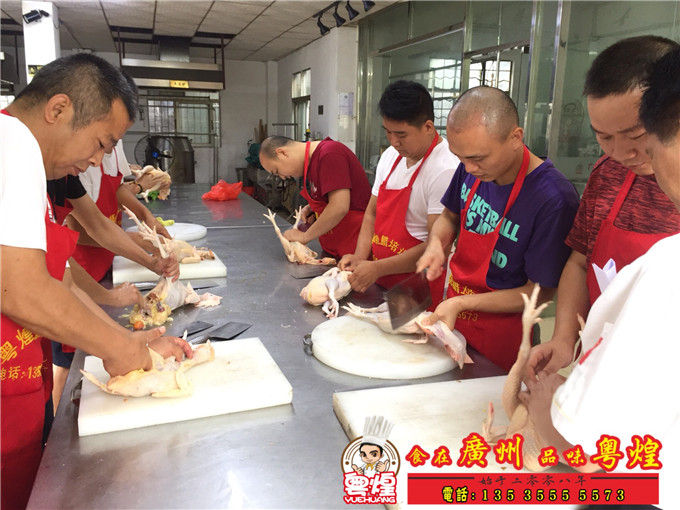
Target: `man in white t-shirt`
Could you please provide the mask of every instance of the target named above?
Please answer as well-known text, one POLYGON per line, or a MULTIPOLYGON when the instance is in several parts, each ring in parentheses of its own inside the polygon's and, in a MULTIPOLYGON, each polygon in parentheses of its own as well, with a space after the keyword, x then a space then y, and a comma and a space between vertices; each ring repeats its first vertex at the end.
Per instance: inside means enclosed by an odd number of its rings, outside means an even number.
MULTIPOLYGON (((680 308, 680 234, 658 241, 645 255, 621 270, 591 308, 582 336, 584 354, 563 385, 560 375, 539 372, 538 381, 528 380, 526 393, 520 395, 542 439, 560 454, 578 444, 590 458, 584 470, 595 470, 604 445, 618 447, 605 453, 621 454, 616 471, 659 472, 659 507, 668 510, 680 508, 680 497, 675 485, 680 477, 680 403, 673 391, 680 383, 677 367, 679 349, 677 313, 680 308)), ((658 184, 680 211, 680 61, 680 49, 674 49, 652 65, 647 91, 643 94, 640 117, 648 139, 647 148, 658 184)))
MULTIPOLYGON (((391 146, 380 157, 370 200, 365 213, 355 252, 342 258, 339 264, 341 269, 353 271, 349 278, 353 290, 363 292, 374 283, 390 288, 414 272, 418 258, 422 255, 429 231, 443 209, 441 199, 459 163, 435 128, 433 102, 429 92, 419 83, 401 80, 391 84, 385 89, 379 103, 384 129, 391 146)), ((434 306, 441 301, 443 294, 443 275, 441 279, 430 285, 434 306)))
POLYGON ((113 321, 70 281, 65 264, 75 244, 74 233, 53 222, 52 208, 47 198, 46 180, 80 173, 89 166, 99 164, 105 150, 119 140, 134 119, 137 105, 136 87, 123 73, 101 58, 87 54, 75 54, 46 64, 0 116, 0 278, 1 284, 0 319, 1 371, 6 374, 0 387, 1 423, 1 499, 3 508, 23 508, 27 503, 44 444, 43 429, 50 417, 51 353, 48 338, 72 345, 103 359, 105 368, 114 377, 140 368, 151 369, 150 344, 164 356, 192 356, 190 346, 180 339, 162 336, 164 328, 140 332, 130 332, 113 321))

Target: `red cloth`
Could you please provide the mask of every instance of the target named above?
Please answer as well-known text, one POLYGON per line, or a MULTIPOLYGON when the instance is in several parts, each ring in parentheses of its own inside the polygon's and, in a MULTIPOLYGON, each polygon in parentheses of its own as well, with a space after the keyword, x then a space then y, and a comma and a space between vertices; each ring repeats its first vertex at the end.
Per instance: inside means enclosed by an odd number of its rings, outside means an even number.
MULTIPOLYGON (((480 294, 495 291, 487 285, 487 273, 495 247, 499 237, 503 220, 513 205, 522 187, 530 161, 530 151, 525 147, 522 164, 514 183, 502 217, 493 231, 485 234, 480 234, 465 229, 468 210, 481 181, 477 179, 471 189, 460 217, 460 230, 456 250, 451 258, 449 266, 451 271, 447 289, 447 298, 468 294, 480 294)), ((506 370, 510 370, 516 360, 522 334, 522 313, 491 313, 475 311, 462 311, 456 319, 455 328, 463 334, 468 344, 474 348, 490 360, 506 370)))
MULTIPOLYGON (((96 281, 100 281, 105 275, 111 266, 115 254, 102 247, 88 246, 79 244, 76 248, 73 257, 96 281)), ((105 173, 102 164, 101 169, 101 182, 99 195, 97 199, 96 204, 102 214, 121 227, 122 223, 122 213, 119 207, 116 193, 123 177, 119 172, 115 176, 111 176, 105 173)))
POLYGON ((356 155, 342 143, 326 138, 317 145, 310 160, 307 179, 309 183, 309 194, 313 200, 328 202, 327 196, 329 192, 340 189, 351 189, 350 210, 365 211, 371 196, 371 188, 364 170, 356 155))
MULTIPOLYGON (((628 169, 608 156, 604 156, 597 162, 585 188, 572 229, 565 242, 572 249, 586 255, 589 264, 598 234, 602 224, 611 209, 628 173, 628 169)), ((624 230, 641 233, 661 233, 672 234, 680 231, 680 214, 668 197, 661 191, 653 174, 646 176, 637 176, 614 222, 614 226, 624 230)))
MULTIPOLYGON (((436 136, 410 180, 409 184, 405 187, 400 189, 387 189, 387 182, 401 160, 401 155, 396 159, 387 177, 380 185, 376 205, 376 215, 372 245, 373 260, 389 258, 420 244, 422 241, 411 235, 406 227, 405 220, 413 185, 424 163, 434 149, 440 137, 436 136)), ((433 311, 443 298, 445 274, 442 274, 438 279, 429 282, 432 304, 428 310, 433 311)), ((409 276, 414 273, 389 274, 378 279, 376 283, 385 288, 389 289, 409 276)))
MULTIPOLYGON (((0 342, 2 346, 1 367, 0 403, 1 433, 0 439, 1 457, 1 500, 3 509, 20 509, 26 507, 42 454, 42 435, 45 416, 45 405, 51 396, 52 386, 52 358, 50 341, 35 334, 5 316, 0 314, 0 342)), ((75 248, 78 234, 51 221, 51 208, 48 197, 48 211, 46 215, 46 233, 47 251, 45 257, 47 269, 52 277, 61 280, 64 274, 66 262, 75 248)))

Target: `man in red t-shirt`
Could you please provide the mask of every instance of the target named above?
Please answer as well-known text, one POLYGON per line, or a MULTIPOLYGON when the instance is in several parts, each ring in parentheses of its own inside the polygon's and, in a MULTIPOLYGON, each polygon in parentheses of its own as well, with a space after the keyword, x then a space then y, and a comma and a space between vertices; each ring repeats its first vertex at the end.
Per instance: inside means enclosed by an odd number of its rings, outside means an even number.
POLYGON ((300 195, 309 202, 303 211, 303 216, 310 226, 304 232, 293 228, 283 234, 290 241, 296 241, 306 244, 318 237, 323 250, 333 256, 339 258, 346 254, 354 252, 365 210, 371 195, 371 189, 365 171, 355 154, 343 144, 328 138, 321 141, 299 142, 283 136, 271 136, 262 142, 259 155, 261 165, 269 172, 282 178, 304 178, 300 195))
POLYGON ((680 231, 680 214, 658 185, 646 150, 647 134, 637 115, 650 65, 678 45, 675 41, 655 36, 641 36, 621 40, 603 51, 594 61, 587 75, 584 89, 592 128, 605 155, 597 162, 586 186, 573 227, 565 243, 573 249, 559 281, 555 327, 551 340, 532 349, 524 376, 525 381, 533 380, 540 371, 552 373, 568 365, 572 360, 580 328, 576 315, 586 318, 591 306, 601 292, 593 265, 602 268, 612 259, 618 271, 645 253, 658 240, 680 231))

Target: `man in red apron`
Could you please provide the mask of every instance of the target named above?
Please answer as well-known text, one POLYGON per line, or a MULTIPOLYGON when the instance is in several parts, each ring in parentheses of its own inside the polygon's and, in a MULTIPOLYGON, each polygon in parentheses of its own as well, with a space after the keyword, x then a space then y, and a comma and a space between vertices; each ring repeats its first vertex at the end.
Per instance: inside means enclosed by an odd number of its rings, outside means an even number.
MULTIPOLYGON (((385 132, 390 145, 383 153, 378 164, 371 198, 365 213, 356 251, 340 260, 340 269, 354 271, 348 278, 354 291, 363 292, 374 282, 385 288, 390 288, 414 272, 417 260, 423 252, 429 230, 442 210, 441 197, 459 163, 435 128, 433 102, 429 92, 417 82, 398 81, 389 85, 383 93, 379 105, 385 132)), ((444 275, 430 284, 433 307, 442 300, 444 288, 444 275)))
POLYGON ((370 197, 370 186, 365 172, 355 154, 343 144, 327 138, 321 141, 298 142, 283 136, 272 136, 263 141, 260 150, 260 162, 267 171, 282 178, 303 178, 300 194, 308 203, 303 212, 303 218, 307 218, 308 228, 302 230, 290 229, 283 234, 290 241, 296 241, 306 244, 317 238, 323 250, 334 257, 339 258, 348 253, 354 253, 365 209, 370 197))
POLYGON ((585 91, 592 128, 605 155, 596 164, 586 186, 573 227, 566 241, 572 251, 559 284, 555 328, 551 340, 532 349, 524 380, 533 379, 538 371, 555 372, 572 361, 580 327, 576 319, 577 314, 586 318, 592 305, 601 293, 593 266, 604 267, 610 259, 614 261, 618 271, 645 253, 657 241, 680 231, 680 214, 658 185, 646 149, 647 135, 637 116, 649 65, 679 44, 658 36, 642 36, 622 40, 604 50, 594 61, 586 77, 585 91))
POLYGON ((3 142, 0 154, 0 279, 2 287, 0 343, 1 459, 0 476, 2 507, 16 509, 26 505, 41 456, 43 424, 51 390, 51 351, 45 337, 68 343, 101 357, 111 376, 151 366, 147 345, 150 340, 163 354, 190 355, 190 347, 178 339, 160 338, 163 329, 134 334, 117 325, 68 282, 60 282, 67 260, 74 248, 76 234, 53 223, 54 214, 48 204, 45 180, 74 175, 93 164, 99 164, 104 150, 122 137, 136 111, 136 90, 120 71, 99 57, 79 54, 58 59, 44 66, 0 116, 0 135, 3 142), (82 83, 93 85, 83 89, 82 83))
POLYGON ((578 205, 578 196, 573 187, 549 160, 544 161, 531 153, 523 143, 523 129, 519 127, 517 109, 506 93, 492 87, 476 87, 463 93, 450 111, 447 126, 449 146, 462 162, 441 202, 447 207, 433 227, 427 249, 418 264, 419 269, 428 268, 428 279, 442 275, 445 256, 443 248, 457 238, 456 249, 450 260, 447 298, 427 321, 431 323, 441 319, 464 335, 469 345, 507 371, 516 359, 522 332, 521 313, 523 307, 522 292, 530 294, 535 282, 541 284, 541 303, 552 297, 569 252, 564 243, 578 205))

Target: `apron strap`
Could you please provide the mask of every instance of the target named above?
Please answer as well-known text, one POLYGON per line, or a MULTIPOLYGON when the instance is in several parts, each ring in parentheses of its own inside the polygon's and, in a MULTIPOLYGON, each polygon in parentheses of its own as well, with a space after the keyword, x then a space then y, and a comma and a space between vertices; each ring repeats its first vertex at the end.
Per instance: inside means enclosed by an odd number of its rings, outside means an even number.
MULTIPOLYGON (((439 141, 439 135, 438 132, 423 157, 418 167, 412 176, 408 186, 410 189, 413 185, 420 171, 422 166, 434 149, 439 141)), ((403 157, 400 154, 396 159, 388 175, 384 181, 382 185, 387 186, 387 183, 392 174, 403 157)))
POLYGON ((629 169, 626 177, 622 186, 618 193, 615 201, 606 219, 613 222, 618 213, 637 175, 629 169))
MULTIPOLYGON (((527 147, 524 146, 522 163, 518 174, 516 178, 503 214, 499 219, 495 230, 499 229, 503 220, 514 203, 521 190, 528 169, 530 158, 530 153, 527 147)), ((461 225, 465 225, 466 216, 473 197, 475 194, 481 182, 479 179, 476 179, 468 195, 461 217, 461 225)))

